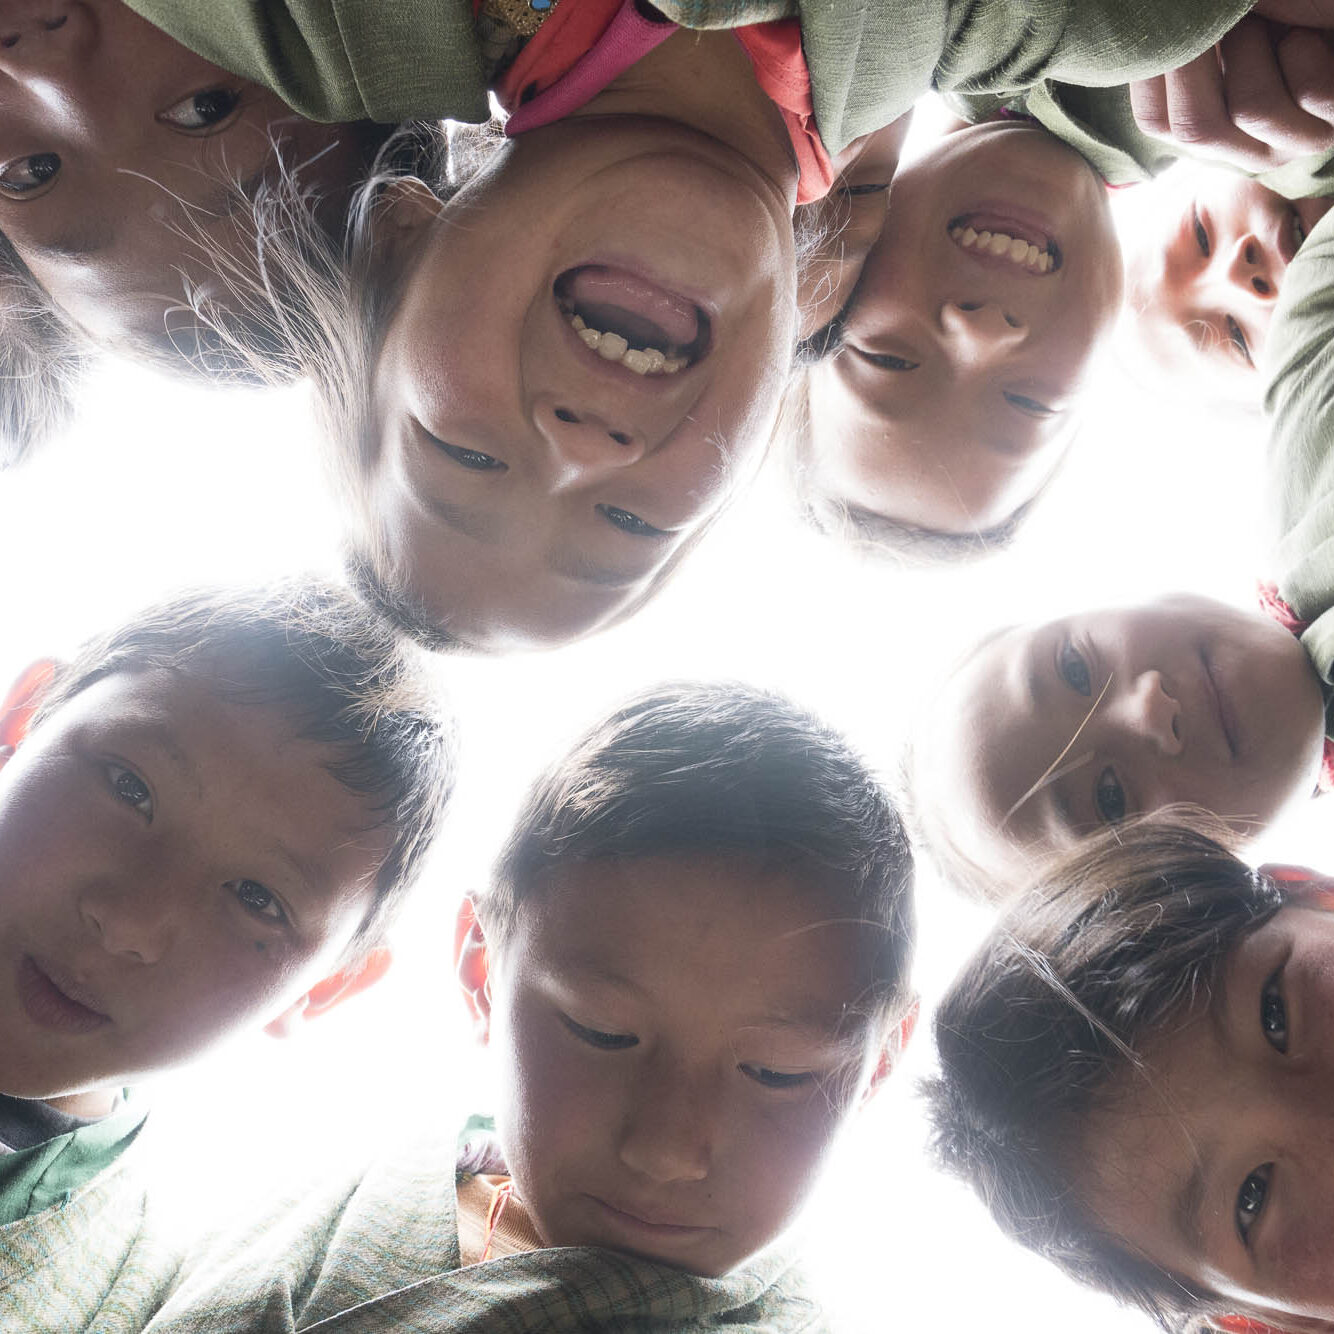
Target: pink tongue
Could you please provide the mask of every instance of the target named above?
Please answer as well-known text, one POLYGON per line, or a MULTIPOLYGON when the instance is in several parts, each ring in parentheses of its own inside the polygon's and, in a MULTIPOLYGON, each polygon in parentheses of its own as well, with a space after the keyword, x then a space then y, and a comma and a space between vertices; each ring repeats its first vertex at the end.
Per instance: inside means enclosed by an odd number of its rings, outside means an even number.
POLYGON ((682 346, 692 343, 700 332, 695 304, 625 270, 602 266, 590 266, 578 270, 569 284, 568 297, 576 306, 611 307, 646 321, 658 328, 669 342, 682 346))

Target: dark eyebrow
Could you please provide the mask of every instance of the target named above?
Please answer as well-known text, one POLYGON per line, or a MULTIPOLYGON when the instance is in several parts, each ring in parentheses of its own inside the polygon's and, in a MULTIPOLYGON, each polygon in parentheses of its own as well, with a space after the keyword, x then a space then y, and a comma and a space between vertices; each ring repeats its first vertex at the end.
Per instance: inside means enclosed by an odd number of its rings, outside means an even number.
POLYGON ((204 794, 204 785, 201 771, 196 762, 176 740, 168 724, 164 722, 155 722, 146 725, 138 731, 139 737, 167 758, 179 777, 193 788, 196 796, 202 799, 204 794))
POLYGON ((47 241, 36 240, 31 243, 34 250, 46 258, 82 259, 98 253, 111 245, 115 235, 114 229, 104 222, 93 219, 84 219, 77 228, 47 241))
POLYGON ((1203 1235, 1200 1218, 1205 1191, 1206 1182, 1203 1155, 1198 1155, 1189 1175, 1174 1199, 1171 1211, 1173 1222, 1179 1234, 1193 1250, 1194 1254, 1202 1254, 1204 1249, 1203 1235))
POLYGON ((430 513, 455 530, 478 541, 490 544, 495 542, 495 526, 491 520, 468 508, 438 497, 427 496, 423 502, 430 513))
POLYGON ((628 587, 640 581, 644 576, 639 572, 627 572, 597 565, 579 553, 567 553, 559 556, 551 562, 551 567, 555 572, 578 581, 604 587, 628 587))

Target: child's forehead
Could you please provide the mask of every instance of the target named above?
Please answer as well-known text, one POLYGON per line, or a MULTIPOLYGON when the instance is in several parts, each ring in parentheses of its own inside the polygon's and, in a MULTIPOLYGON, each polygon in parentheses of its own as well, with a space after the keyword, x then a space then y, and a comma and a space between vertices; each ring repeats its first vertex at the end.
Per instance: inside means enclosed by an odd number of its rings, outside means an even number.
POLYGON ((562 867, 519 911, 519 932, 527 965, 554 975, 668 994, 689 986, 716 998, 727 993, 746 1005, 760 1003, 773 1014, 838 1015, 873 982, 873 961, 887 928, 866 920, 849 893, 799 863, 773 864, 757 856, 705 853, 574 862, 562 867))

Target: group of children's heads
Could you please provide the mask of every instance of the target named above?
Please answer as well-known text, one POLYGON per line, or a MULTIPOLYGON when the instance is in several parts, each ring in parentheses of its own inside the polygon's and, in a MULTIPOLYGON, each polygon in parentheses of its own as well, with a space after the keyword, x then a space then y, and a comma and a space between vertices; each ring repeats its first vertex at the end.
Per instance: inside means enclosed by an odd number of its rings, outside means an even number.
MULTIPOLYGON (((520 813, 487 892, 463 906, 456 952, 463 995, 500 1069, 499 1146, 543 1245, 605 1245, 706 1275, 724 1274, 773 1240, 791 1220, 845 1118, 889 1070, 912 1025, 913 859, 894 803, 844 740, 787 700, 741 685, 679 684, 637 698, 597 726, 537 783, 520 813)), ((421 660, 347 593, 295 584, 265 594, 205 593, 178 598, 85 645, 70 664, 36 663, 13 688, 0 722, 0 951, 6 971, 0 1092, 92 1117, 108 1110, 122 1085, 186 1061, 231 1031, 258 1026, 282 1036, 379 979, 390 959, 383 932, 426 861, 454 781, 452 731, 421 660)))

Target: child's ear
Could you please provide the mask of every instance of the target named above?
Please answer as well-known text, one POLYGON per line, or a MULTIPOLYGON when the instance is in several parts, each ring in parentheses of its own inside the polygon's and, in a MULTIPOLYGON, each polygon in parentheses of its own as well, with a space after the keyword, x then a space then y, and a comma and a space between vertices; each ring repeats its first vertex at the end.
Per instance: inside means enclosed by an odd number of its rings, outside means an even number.
POLYGON ((286 1010, 266 1025, 264 1031, 274 1037, 291 1037, 304 1022, 318 1017, 377 982, 384 976, 392 962, 392 953, 387 947, 379 946, 369 951, 355 963, 330 975, 317 983, 286 1010))
POLYGON ((461 905, 456 924, 455 941, 455 961, 457 978, 468 1010, 472 1018, 474 1036, 483 1046, 489 1041, 491 1012, 490 973, 490 958, 484 931, 476 913, 474 899, 466 896, 461 905))
POLYGON ((11 757, 21 742, 26 738, 33 716, 48 694, 60 666, 52 659, 40 659, 28 667, 12 685, 0 706, 0 768, 11 757))
POLYGON ((914 1033, 920 1013, 920 998, 914 997, 907 1011, 890 1031, 863 1097, 863 1102, 873 1096, 893 1071, 914 1033))
POLYGON ((385 186, 377 202, 375 215, 377 234, 396 265, 401 265, 411 253, 416 241, 439 216, 442 206, 441 201, 421 179, 409 176, 397 179, 385 186))

